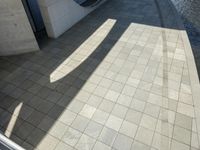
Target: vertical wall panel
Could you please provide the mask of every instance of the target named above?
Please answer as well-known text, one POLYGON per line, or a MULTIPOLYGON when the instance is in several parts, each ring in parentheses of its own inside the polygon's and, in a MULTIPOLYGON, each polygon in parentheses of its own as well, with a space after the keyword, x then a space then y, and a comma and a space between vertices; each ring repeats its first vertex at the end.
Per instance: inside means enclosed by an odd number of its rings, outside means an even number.
POLYGON ((5 55, 18 54, 33 51, 39 50, 39 48, 36 40, 32 30, 26 14, 23 6, 21 1, 19 0, 0 0, 0 55, 5 55))

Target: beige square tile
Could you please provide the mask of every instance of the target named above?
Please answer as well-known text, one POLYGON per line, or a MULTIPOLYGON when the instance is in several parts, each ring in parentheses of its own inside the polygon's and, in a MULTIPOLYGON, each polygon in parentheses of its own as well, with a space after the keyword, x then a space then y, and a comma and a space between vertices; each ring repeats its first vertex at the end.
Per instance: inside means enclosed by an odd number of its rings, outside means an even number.
POLYGON ((85 105, 81 111, 80 114, 81 115, 88 118, 91 118, 96 110, 96 108, 91 106, 87 104, 85 104, 85 105))
POLYGON ((115 104, 115 105, 111 113, 111 114, 123 119, 125 116, 128 110, 128 108, 118 104, 115 104))
POLYGON ((95 139, 88 136, 84 134, 83 134, 76 145, 75 146, 76 149, 81 150, 91 150, 93 147, 95 143, 95 139))
POLYGON ((198 142, 198 137, 197 133, 192 132, 191 142, 191 146, 197 149, 200 148, 199 141, 198 142))
POLYGON ((188 145, 190 145, 191 135, 192 134, 191 131, 185 129, 178 126, 175 126, 174 129, 173 138, 180 142, 184 143, 188 145))
POLYGON ((70 127, 69 126, 68 130, 67 130, 62 138, 62 141, 71 146, 75 146, 78 141, 80 138, 82 134, 82 133, 70 127))
POLYGON ((86 134, 90 136, 90 137, 97 138, 101 132, 103 128, 103 125, 100 124, 93 121, 90 121, 84 132, 86 134))
POLYGON ((89 119, 80 115, 77 115, 77 116, 71 125, 74 129, 79 130, 81 132, 83 132, 87 126, 89 122, 89 119))
POLYGON ((191 130, 192 130, 192 118, 183 114, 177 113, 176 112, 176 117, 175 124, 186 129, 191 130))
POLYGON ((139 86, 138 84, 138 88, 148 91, 150 91, 151 87, 152 87, 152 83, 147 82, 143 81, 140 81, 139 86))
POLYGON ((104 99, 100 105, 99 104, 99 109, 105 112, 110 113, 112 110, 114 106, 114 103, 108 100, 104 99))
MULTIPOLYGON (((85 103, 75 99, 72 99, 74 100, 70 102, 72 103, 68 104, 67 109, 75 113, 79 113, 82 109, 85 103)), ((62 103, 61 105, 63 105, 62 103)))
POLYGON ((37 149, 41 150, 46 149, 50 150, 54 150, 59 141, 59 140, 53 137, 54 136, 46 135, 42 140, 37 146, 37 149))
POLYGON ((135 124, 131 123, 127 121, 124 121, 122 124, 121 128, 120 128, 119 132, 128 136, 132 138, 134 138, 136 134, 138 126, 135 124))
POLYGON ((159 150, 169 150, 171 146, 171 139, 168 137, 166 137, 162 135, 155 133, 152 144, 153 147, 159 150))
POLYGON ((147 129, 142 127, 139 127, 135 138, 136 140, 147 145, 151 145, 151 144, 153 137, 153 131, 147 129))
POLYGON ((129 85, 137 88, 140 82, 141 81, 135 78, 129 77, 127 81, 128 86, 129 85))
POLYGON ((87 102, 89 98, 91 95, 90 93, 82 90, 80 92, 79 90, 79 94, 78 92, 75 97, 73 96, 71 96, 77 99, 82 102, 87 102))
POLYGON ((130 138, 122 134, 118 134, 113 145, 114 148, 118 150, 122 150, 120 149, 126 150, 130 150, 133 140, 133 139, 130 138))
POLYGON ((132 100, 132 97, 125 95, 122 94, 118 97, 117 102, 118 103, 127 107, 129 107, 130 104, 132 100))
POLYGON ((112 80, 105 78, 104 78, 100 81, 99 85, 103 87, 108 88, 111 86, 112 82, 112 80))
MULTIPOLYGON (((147 145, 139 142, 135 140, 134 141, 132 145, 132 149, 130 150, 150 150, 150 146, 147 145)), ((151 150, 152 150, 152 149, 151 148, 151 150)), ((154 149, 153 148, 153 150, 154 150, 154 149)))
POLYGON ((97 86, 93 93, 94 94, 101 97, 104 97, 107 92, 107 89, 103 87, 99 86, 97 86))
POLYGON ((72 125, 71 124, 74 120, 76 118, 77 114, 72 112, 69 110, 64 110, 63 112, 58 119, 60 121, 68 125, 72 125))
POLYGON ((140 125, 151 130, 155 130, 157 121, 158 120, 148 115, 144 114, 143 114, 140 125))
POLYGON ((91 96, 88 101, 87 104, 88 104, 92 106, 97 108, 100 104, 102 102, 103 98, 95 95, 91 95, 91 96))
POLYGON ((162 106, 162 96, 151 93, 149 96, 148 100, 147 101, 147 102, 160 106, 162 106))
POLYGON ((69 150, 73 150, 73 148, 72 147, 68 145, 63 142, 60 142, 56 147, 56 149, 54 150, 63 150, 64 149, 69 150))
POLYGON ((133 123, 138 124, 140 124, 141 119, 142 115, 142 113, 134 110, 133 109, 129 109, 126 115, 125 120, 126 120, 133 123))
POLYGON ((191 94, 180 93, 179 96, 179 101, 183 103, 190 104, 188 105, 193 105, 193 99, 191 94))
POLYGON ((117 92, 121 92, 124 86, 124 84, 119 82, 113 82, 110 88, 112 90, 117 92))
POLYGON ((119 96, 119 93, 111 90, 109 90, 105 96, 105 99, 115 102, 116 102, 119 96))
POLYGON ((149 92, 144 90, 138 89, 137 89, 135 93, 134 98, 141 100, 146 102, 147 101, 149 96, 149 92))
POLYGON ((110 115, 105 125, 110 128, 114 130, 119 131, 121 125, 123 120, 119 118, 112 115, 110 115))
POLYGON ((171 150, 175 150, 179 149, 184 150, 190 150, 190 147, 187 145, 174 140, 172 140, 171 150))
POLYGON ((117 131, 114 130, 106 127, 104 127, 98 139, 105 144, 109 146, 112 146, 114 142, 117 135, 117 131))
POLYGON ((174 124, 175 118, 175 112, 173 111, 167 110, 169 109, 163 109, 163 107, 160 111, 159 118, 160 120, 168 122, 172 124, 174 124))
POLYGON ((103 111, 97 109, 94 114, 92 118, 92 120, 96 121, 96 122, 101 124, 105 124, 105 123, 107 120, 109 116, 109 114, 103 111))
POLYGON ((181 113, 190 117, 194 117, 194 107, 193 106, 182 103, 178 103, 178 105, 177 112, 181 113))
POLYGON ((58 121, 53 124, 48 132, 49 134, 59 139, 61 139, 65 132, 68 128, 68 126, 61 122, 58 121))
POLYGON ((173 128, 173 125, 165 121, 159 120, 158 120, 156 128, 156 132, 160 133, 162 135, 172 138, 173 130, 174 126, 173 128))
POLYGON ((145 113, 155 118, 158 118, 160 110, 160 107, 156 105, 149 103, 147 103, 145 107, 144 113, 145 113))
POLYGON ((134 96, 136 89, 137 88, 127 85, 126 84, 122 91, 122 94, 129 96, 134 96))
POLYGON ((97 141, 95 145, 94 146, 93 150, 111 150, 111 147, 110 147, 105 144, 101 142, 97 141))
POLYGON ((130 106, 131 108, 141 112, 143 112, 145 107, 146 102, 139 100, 138 100, 134 98, 133 99, 130 106))
POLYGON ((179 93, 178 92, 174 90, 168 89, 168 98, 170 98, 174 100, 178 100, 179 93))

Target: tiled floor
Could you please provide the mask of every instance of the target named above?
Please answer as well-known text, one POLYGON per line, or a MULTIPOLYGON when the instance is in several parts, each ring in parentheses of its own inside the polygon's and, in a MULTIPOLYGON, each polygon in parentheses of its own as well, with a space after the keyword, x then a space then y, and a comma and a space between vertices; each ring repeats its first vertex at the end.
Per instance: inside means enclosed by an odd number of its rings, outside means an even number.
POLYGON ((156 4, 154 0, 109 0, 104 4, 56 40, 51 41, 39 52, 16 56, 4 57, 0 58, 0 124, 1 132, 26 149, 49 150, 111 150, 199 150, 199 146, 191 87, 188 70, 182 39, 180 35, 180 30, 176 25, 176 20, 166 0, 156 4))

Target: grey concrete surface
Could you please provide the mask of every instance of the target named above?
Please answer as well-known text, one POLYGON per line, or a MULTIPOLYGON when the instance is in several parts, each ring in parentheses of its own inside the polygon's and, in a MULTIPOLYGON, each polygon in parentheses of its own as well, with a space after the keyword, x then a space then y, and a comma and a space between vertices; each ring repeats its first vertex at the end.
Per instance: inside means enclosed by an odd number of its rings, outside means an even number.
POLYGON ((1 100, 0 107, 0 122, 1 132, 14 141, 27 149, 47 150, 91 150, 195 150, 199 149, 199 111, 199 85, 191 48, 185 31, 168 1, 140 0, 110 0, 89 15, 56 40, 50 41, 41 51, 24 55, 9 57, 1 57, 0 62, 0 96, 1 100))

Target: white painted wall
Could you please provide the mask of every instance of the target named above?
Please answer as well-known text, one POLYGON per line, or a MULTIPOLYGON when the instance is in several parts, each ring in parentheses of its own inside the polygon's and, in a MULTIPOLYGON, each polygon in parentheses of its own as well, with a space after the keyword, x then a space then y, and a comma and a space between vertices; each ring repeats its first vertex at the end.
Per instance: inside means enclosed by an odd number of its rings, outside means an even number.
POLYGON ((32 30, 26 14, 23 6, 21 0, 0 0, 0 55, 10 55, 17 54, 34 51, 39 50, 39 48, 36 40, 32 30))
POLYGON ((38 0, 38 1, 42 15, 47 32, 49 37, 56 38, 66 31, 72 26, 79 21, 98 6, 91 8, 92 7, 85 8, 80 6, 73 0, 38 0))

